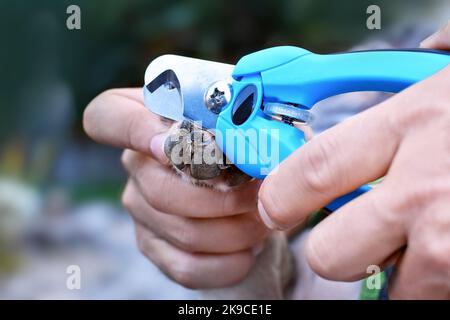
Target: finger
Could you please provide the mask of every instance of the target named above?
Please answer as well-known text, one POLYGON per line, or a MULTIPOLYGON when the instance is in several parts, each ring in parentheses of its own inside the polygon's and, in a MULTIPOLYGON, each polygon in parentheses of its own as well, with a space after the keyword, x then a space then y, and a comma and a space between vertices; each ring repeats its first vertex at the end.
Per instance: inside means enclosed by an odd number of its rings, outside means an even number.
POLYGON ((168 276, 175 281, 189 288, 214 288, 230 286, 239 282, 246 276, 254 262, 254 257, 250 250, 227 254, 213 254, 189 253, 179 249, 171 245, 167 242, 155 236, 152 232, 140 225, 136 223, 136 236, 139 249, 168 276))
POLYGON ((84 113, 83 123, 85 131, 90 137, 98 142, 122 148, 132 149, 146 154, 152 156, 157 159, 165 159, 162 147, 165 136, 157 135, 167 130, 167 125, 162 122, 158 116, 146 109, 143 103, 142 89, 115 89, 106 91, 95 98, 87 107, 84 113), (152 139, 156 136, 156 137, 152 144, 152 139))
POLYGON ((144 156, 135 152, 128 151, 124 155, 123 160, 124 166, 136 183, 138 188, 149 205, 161 212, 176 215, 195 218, 208 218, 229 216, 239 214, 256 211, 256 196, 259 185, 258 181, 252 181, 232 190, 225 192, 210 188, 195 186, 190 182, 180 178, 178 174, 150 158, 144 156))
POLYGON ((353 117, 322 133, 289 156, 273 173, 267 177, 261 187, 259 194, 259 210, 262 218, 270 228, 286 228, 301 222, 313 211, 326 205, 334 199, 355 189, 362 184, 376 179, 385 174, 401 138, 396 129, 393 127, 391 117, 393 105, 401 103, 401 99, 396 96, 391 99, 353 117))
POLYGON ((395 260, 395 253, 406 244, 406 231, 401 214, 394 214, 392 208, 388 205, 393 193, 392 188, 383 183, 377 187, 342 207, 317 225, 311 232, 306 245, 305 254, 313 270, 324 278, 343 281, 354 281, 368 276, 367 270, 369 266, 376 265, 382 269, 395 260))
POLYGON ((262 219, 270 228, 286 228, 304 221, 309 213, 322 207, 338 197, 352 191, 362 184, 372 181, 384 175, 389 167, 405 132, 415 131, 418 125, 423 125, 424 113, 439 116, 449 96, 446 88, 450 74, 450 65, 431 77, 413 85, 387 100, 325 131, 297 150, 284 161, 265 180, 260 189, 258 207, 262 219), (435 99, 424 99, 424 93, 435 99))
MULTIPOLYGON (((424 233, 422 228, 418 228, 422 234, 408 237, 408 247, 403 257, 396 267, 395 272, 389 283, 389 298, 394 299, 450 299, 450 236, 448 232, 448 223, 441 224, 434 228, 429 225, 428 230, 433 229, 428 233, 424 233)), ((444 208, 441 212, 446 212, 444 208)))
POLYGON ((447 24, 438 31, 427 38, 421 42, 420 47, 424 48, 437 49, 446 50, 450 50, 450 20, 447 24))
POLYGON ((144 226, 173 245, 185 251, 193 252, 212 253, 231 253, 248 249, 251 249, 263 240, 268 235, 268 230, 258 220, 255 212, 237 215, 229 217, 210 219, 188 218, 175 216, 162 213, 149 206, 140 194, 138 189, 133 181, 129 181, 125 190, 122 198, 124 205, 129 211, 132 216, 144 226))

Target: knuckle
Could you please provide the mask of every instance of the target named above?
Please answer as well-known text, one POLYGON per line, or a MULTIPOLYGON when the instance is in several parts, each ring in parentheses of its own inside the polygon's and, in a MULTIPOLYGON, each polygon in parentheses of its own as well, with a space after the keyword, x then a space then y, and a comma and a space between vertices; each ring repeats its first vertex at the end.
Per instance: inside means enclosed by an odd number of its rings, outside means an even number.
POLYGON ((193 252, 197 250, 199 241, 198 240, 198 233, 194 232, 193 233, 190 229, 188 225, 186 228, 180 228, 173 237, 173 239, 177 244, 179 247, 187 251, 193 252))
POLYGON ((148 160, 144 155, 129 149, 125 149, 121 156, 121 162, 123 167, 129 175, 138 178, 138 179, 145 175, 138 174, 138 170, 139 172, 144 166, 148 166, 148 160))
POLYGON ((428 241, 422 244, 419 248, 422 259, 434 272, 440 273, 445 272, 450 278, 450 243, 443 241, 438 241, 441 239, 434 239, 434 241, 428 241))
POLYGON ((383 215, 386 217, 391 217, 389 218, 403 221, 405 218, 408 219, 408 217, 415 216, 422 209, 424 204, 425 194, 423 194, 417 190, 405 186, 401 193, 394 199, 392 199, 392 207, 389 215, 383 215))
POLYGON ((449 93, 445 86, 450 74, 450 69, 446 68, 441 72, 406 90, 398 95, 391 98, 392 103, 386 106, 384 112, 387 124, 389 124, 388 128, 391 134, 401 135, 408 131, 413 130, 419 127, 422 128, 425 126, 435 127, 436 122, 444 118, 448 118, 448 103, 449 93), (409 105, 407 109, 404 108, 405 105, 409 105))
MULTIPOLYGON (((405 111, 404 107, 405 103, 399 99, 403 96, 395 96, 388 100, 393 102, 387 107, 392 107, 390 112, 384 112, 385 118, 385 127, 389 129, 390 134, 394 133, 396 137, 397 136, 402 136, 404 132, 411 128, 415 126, 420 122, 419 119, 422 119, 426 115, 423 106, 417 106, 417 104, 410 104, 410 108, 405 111)), ((407 100, 408 97, 404 98, 407 100)))
POLYGON ((189 258, 185 259, 182 259, 173 264, 168 271, 168 275, 176 282, 187 288, 192 289, 198 289, 199 285, 196 274, 195 258, 189 258))
MULTIPOLYGON (((326 180, 325 179, 323 173, 322 168, 317 171, 318 170, 315 169, 311 170, 305 170, 303 173, 303 186, 305 189, 311 193, 323 193, 326 189, 324 186, 326 180)), ((315 166, 319 167, 322 165, 318 164, 315 166)))
POLYGON ((448 247, 447 248, 439 250, 434 251, 429 258, 429 259, 434 266, 438 269, 442 271, 448 272, 450 269, 450 251, 448 247))
POLYGON ((137 230, 136 233, 136 243, 139 251, 145 256, 149 257, 149 249, 146 238, 143 234, 142 231, 137 230))
POLYGON ((331 149, 333 151, 333 144, 329 138, 323 138, 311 148, 305 154, 306 170, 302 170, 303 187, 309 191, 315 193, 323 193, 329 190, 330 185, 335 183, 330 166, 331 166, 328 155, 331 149))
POLYGON ((440 179, 423 179, 420 184, 406 184, 402 185, 402 192, 396 197, 391 199, 392 207, 392 211, 398 213, 397 216, 402 219, 410 217, 414 215, 422 214, 430 204, 440 200, 446 201, 450 201, 450 185, 446 180, 440 181, 440 179))
MULTIPOLYGON (((417 112, 422 112, 424 108, 415 108, 415 104, 405 112, 404 103, 391 103, 388 105, 380 105, 373 108, 378 108, 383 112, 378 112, 383 118, 384 125, 383 130, 394 140, 400 140, 407 128, 417 121, 414 115, 415 110, 412 109, 417 109, 417 112)), ((398 98, 398 96, 395 96, 388 100, 391 102, 398 98)))
POLYGON ((314 241, 311 241, 311 235, 306 243, 305 248, 305 252, 306 258, 312 270, 322 278, 329 279, 335 272, 335 267, 332 262, 328 257, 330 256, 322 253, 327 251, 322 249, 323 244, 321 240, 320 236, 315 238, 314 241))
POLYGON ((122 194, 121 198, 121 202, 124 208, 125 208, 130 211, 133 203, 133 198, 132 193, 129 186, 127 185, 125 188, 124 192, 122 194))
POLYGON ((385 190, 394 190, 396 189, 387 187, 384 189, 380 188, 380 189, 375 188, 372 192, 372 196, 368 197, 366 201, 367 206, 367 210, 373 215, 378 218, 379 223, 386 228, 392 228, 394 229, 403 228, 403 224, 407 215, 403 214, 406 207, 406 202, 401 204, 405 207, 401 208, 394 203, 392 203, 392 197, 391 193, 385 190))
POLYGON ((446 274, 450 282, 450 237, 447 232, 450 228, 450 220, 445 209, 449 203, 445 201, 434 207, 429 207, 427 211, 418 219, 416 224, 413 225, 413 231, 416 236, 411 238, 411 249, 414 249, 415 254, 418 254, 420 259, 423 263, 437 274, 446 274))
POLYGON ((131 158, 132 154, 130 150, 129 151, 128 149, 123 152, 122 151, 121 160, 122 165, 125 169, 129 170, 131 162, 131 158))
POLYGON ((126 168, 126 167, 128 163, 128 157, 127 150, 123 151, 125 152, 122 152, 120 160, 121 160, 121 162, 122 166, 126 168))

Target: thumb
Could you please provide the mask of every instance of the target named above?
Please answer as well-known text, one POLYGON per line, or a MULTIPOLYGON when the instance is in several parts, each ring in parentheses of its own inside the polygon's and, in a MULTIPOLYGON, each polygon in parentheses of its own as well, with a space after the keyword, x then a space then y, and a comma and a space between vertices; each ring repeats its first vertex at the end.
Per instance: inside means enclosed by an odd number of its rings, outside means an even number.
POLYGON ((396 95, 395 99, 390 99, 343 122, 325 131, 295 151, 276 168, 264 181, 259 191, 258 207, 261 219, 270 229, 285 229, 300 224, 314 211, 326 205, 336 198, 354 190, 361 185, 374 180, 385 174, 394 155, 400 139, 399 135, 388 120, 393 108, 392 104, 398 104, 401 97, 396 95), (378 150, 374 153, 367 151, 367 146, 371 146, 372 150, 378 150))
POLYGON ((153 157, 163 163, 168 162, 164 157, 163 149, 164 135, 160 132, 167 132, 168 128, 167 124, 163 123, 158 115, 154 114, 145 108, 142 98, 142 89, 138 88, 126 88, 109 90, 101 94, 88 104, 83 116, 83 127, 88 136, 97 142, 125 149, 130 149, 153 157))

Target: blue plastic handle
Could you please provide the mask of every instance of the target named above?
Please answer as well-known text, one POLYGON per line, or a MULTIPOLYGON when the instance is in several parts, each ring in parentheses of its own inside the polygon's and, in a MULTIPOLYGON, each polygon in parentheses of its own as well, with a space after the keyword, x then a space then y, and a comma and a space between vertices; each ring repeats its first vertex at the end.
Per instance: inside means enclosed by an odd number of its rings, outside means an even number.
POLYGON ((377 50, 324 55, 314 54, 306 54, 299 58, 274 68, 262 71, 261 75, 264 86, 264 96, 266 100, 270 100, 297 103, 309 108, 319 101, 337 94, 356 91, 373 91, 398 92, 413 84, 426 78, 437 72, 450 63, 450 55, 446 53, 437 53, 437 51, 421 50, 377 50))
MULTIPOLYGON (((371 91, 398 92, 411 85, 432 75, 450 64, 450 55, 446 52, 426 50, 386 50, 366 51, 321 55, 312 53, 304 49, 290 46, 266 49, 243 57, 234 68, 233 97, 227 107, 220 113, 216 128, 216 140, 229 159, 240 169, 253 177, 262 179, 295 150, 305 144, 303 132, 288 124, 273 120, 263 113, 261 109, 265 102, 292 103, 309 110, 316 103, 328 97, 347 92, 362 91, 371 91), (254 94, 251 98, 253 108, 246 121, 240 124, 233 123, 233 114, 236 101, 244 90, 249 91, 249 87, 253 88, 254 94)), ((327 207, 334 210, 369 189, 366 185, 353 192, 337 199, 327 207)))

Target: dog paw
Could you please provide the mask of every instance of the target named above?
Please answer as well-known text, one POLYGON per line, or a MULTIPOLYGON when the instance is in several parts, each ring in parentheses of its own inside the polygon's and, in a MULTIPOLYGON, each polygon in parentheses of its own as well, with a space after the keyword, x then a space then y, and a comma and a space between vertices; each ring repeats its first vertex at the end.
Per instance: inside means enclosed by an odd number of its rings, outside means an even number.
POLYGON ((193 123, 185 120, 181 122, 175 122, 169 130, 169 134, 164 145, 164 152, 177 172, 188 179, 196 185, 204 185, 219 189, 226 187, 234 187, 252 179, 228 161, 223 153, 218 147, 212 133, 197 126, 193 123))

